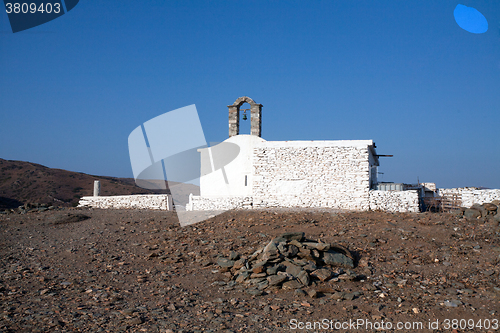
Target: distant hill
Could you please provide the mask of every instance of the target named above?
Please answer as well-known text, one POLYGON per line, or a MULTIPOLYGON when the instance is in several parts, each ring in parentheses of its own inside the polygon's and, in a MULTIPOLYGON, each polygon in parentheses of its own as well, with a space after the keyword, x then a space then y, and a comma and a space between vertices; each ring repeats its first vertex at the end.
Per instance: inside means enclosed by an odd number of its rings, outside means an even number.
MULTIPOLYGON (((26 203, 44 203, 56 206, 73 206, 77 204, 80 197, 93 195, 93 185, 95 180, 101 180, 101 195, 105 196, 112 195, 151 194, 168 194, 170 190, 148 190, 136 186, 133 178, 121 178, 90 175, 83 173, 51 168, 35 163, 0 159, 0 209, 15 208, 26 203)), ((175 203, 184 205, 190 192, 195 194, 200 191, 196 185, 182 184, 184 196, 175 203)))

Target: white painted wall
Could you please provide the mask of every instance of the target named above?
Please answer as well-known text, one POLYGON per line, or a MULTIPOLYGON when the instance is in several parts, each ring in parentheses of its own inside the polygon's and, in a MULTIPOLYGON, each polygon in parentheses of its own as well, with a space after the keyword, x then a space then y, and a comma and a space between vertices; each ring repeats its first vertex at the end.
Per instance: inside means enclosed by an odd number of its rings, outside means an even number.
MULTIPOLYGON (((216 149, 226 143, 232 143, 238 145, 240 150, 238 156, 231 162, 222 168, 212 172, 213 169, 217 169, 217 166, 206 162, 202 162, 201 168, 200 187, 200 197, 228 197, 251 196, 253 191, 252 187, 253 177, 252 178, 253 164, 252 155, 253 147, 258 143, 266 142, 265 140, 255 135, 238 135, 229 138, 222 143, 216 146, 197 150, 201 153, 202 161, 213 161, 216 163, 221 151, 216 149), (245 176, 247 176, 246 186, 245 184, 245 176)), ((226 153, 231 155, 231 152, 226 153)))
POLYGON ((125 195, 121 196, 91 196, 83 197, 80 199, 78 207, 86 207, 108 209, 148 209, 169 210, 173 210, 172 196, 168 195, 125 195))

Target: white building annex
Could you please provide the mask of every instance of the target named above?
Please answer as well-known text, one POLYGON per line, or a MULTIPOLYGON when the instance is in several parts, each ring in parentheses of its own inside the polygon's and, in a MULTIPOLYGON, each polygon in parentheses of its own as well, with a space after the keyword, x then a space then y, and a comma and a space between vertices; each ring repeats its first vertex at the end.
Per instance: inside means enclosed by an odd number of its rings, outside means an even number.
POLYGON ((201 156, 200 196, 191 195, 186 210, 225 210, 238 208, 299 207, 315 208, 320 207, 354 210, 387 209, 387 201, 389 196, 392 209, 400 211, 419 211, 418 191, 401 191, 397 192, 381 191, 375 196, 371 195, 377 182, 377 169, 379 161, 373 140, 301 141, 267 141, 261 138, 262 105, 245 96, 237 99, 229 108, 229 138, 219 145, 198 150, 201 156), (239 135, 239 116, 240 108, 245 102, 251 105, 251 135, 239 135))

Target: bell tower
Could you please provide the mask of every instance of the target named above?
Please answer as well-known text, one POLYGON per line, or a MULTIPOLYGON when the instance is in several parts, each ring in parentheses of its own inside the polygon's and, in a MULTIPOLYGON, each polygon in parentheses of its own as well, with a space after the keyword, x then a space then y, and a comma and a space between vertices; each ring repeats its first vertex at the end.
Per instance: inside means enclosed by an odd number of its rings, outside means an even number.
POLYGON ((245 103, 249 103, 250 107, 251 135, 255 135, 261 138, 261 132, 262 110, 263 105, 255 103, 252 99, 246 96, 244 96, 237 99, 233 104, 228 106, 229 110, 229 137, 231 137, 239 134, 239 117, 240 107, 245 103))

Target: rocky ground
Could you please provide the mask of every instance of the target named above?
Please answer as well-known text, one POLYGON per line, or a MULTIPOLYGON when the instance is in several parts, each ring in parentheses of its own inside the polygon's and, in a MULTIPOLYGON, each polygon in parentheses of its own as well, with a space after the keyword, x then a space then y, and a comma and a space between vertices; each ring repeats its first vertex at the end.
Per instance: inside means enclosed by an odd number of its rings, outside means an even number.
POLYGON ((0 332, 314 332, 339 331, 423 332, 499 332, 500 290, 499 279, 500 231, 498 223, 489 217, 464 218, 451 214, 424 213, 416 214, 370 212, 342 213, 330 211, 230 211, 190 226, 180 228, 175 213, 143 210, 107 210, 66 208, 17 214, 0 214, 0 332), (318 241, 324 249, 349 249, 345 256, 352 259, 353 267, 336 267, 336 262, 330 262, 331 274, 321 275, 301 261, 324 255, 295 240, 296 249, 288 244, 275 244, 280 250, 267 259, 276 260, 282 251, 294 261, 312 274, 295 280, 286 267, 279 275, 268 262, 265 272, 251 256, 285 232, 303 232, 309 243, 318 241), (255 274, 253 284, 246 282, 235 269, 245 270, 245 262, 249 262, 247 275, 255 274), (270 289, 264 279, 276 285, 270 289))

